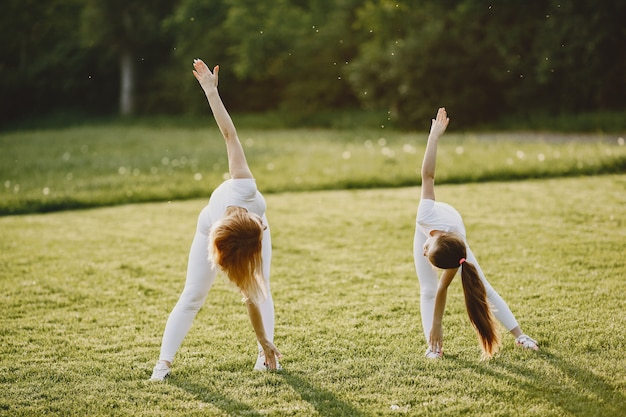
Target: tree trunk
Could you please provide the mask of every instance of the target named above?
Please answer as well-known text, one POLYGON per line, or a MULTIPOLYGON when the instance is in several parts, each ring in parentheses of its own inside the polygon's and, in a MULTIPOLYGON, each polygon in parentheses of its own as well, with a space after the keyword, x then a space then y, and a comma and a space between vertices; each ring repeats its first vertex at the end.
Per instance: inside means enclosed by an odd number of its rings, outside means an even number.
POLYGON ((123 116, 128 116, 134 114, 135 106, 134 107, 135 67, 133 58, 133 54, 128 50, 124 50, 121 54, 120 59, 120 73, 121 77, 120 88, 120 100, 119 104, 120 108, 120 114, 123 116))

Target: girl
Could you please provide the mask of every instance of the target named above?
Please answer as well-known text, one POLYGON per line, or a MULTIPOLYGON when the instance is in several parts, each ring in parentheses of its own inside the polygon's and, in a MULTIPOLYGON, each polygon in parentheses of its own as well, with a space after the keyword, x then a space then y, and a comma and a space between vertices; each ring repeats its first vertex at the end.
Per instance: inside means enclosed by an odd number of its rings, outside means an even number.
POLYGON ((271 237, 265 214, 266 202, 257 189, 255 180, 248 166, 243 149, 233 123, 218 94, 218 65, 212 72, 202 60, 195 59, 193 64, 194 68, 193 74, 200 84, 207 98, 215 119, 226 143, 229 165, 230 179, 221 184, 212 194, 207 205, 200 213, 195 234, 189 254, 186 282, 182 293, 167 321, 162 340, 160 358, 153 370, 151 380, 162 380, 170 374, 173 358, 190 328, 194 318, 203 304, 214 281, 218 266, 242 294, 246 303, 248 314, 258 342, 258 354, 254 370, 281 369, 277 359, 283 357, 273 343, 274 331, 274 306, 270 290, 271 237))
POLYGON ((516 338, 516 345, 526 349, 538 350, 537 342, 523 333, 514 316, 505 302, 487 281, 474 255, 467 244, 465 227, 459 213, 452 207, 444 203, 435 201, 434 180, 438 139, 445 131, 449 122, 445 108, 439 108, 436 118, 432 120, 421 172, 422 177, 421 196, 417 214, 417 224, 414 240, 414 259, 420 287, 422 325, 428 345, 426 357, 434 359, 442 358, 443 352, 443 336, 442 321, 447 295, 447 288, 460 268, 466 307, 470 320, 477 333, 483 353, 483 359, 490 359, 498 349, 499 341, 494 315, 516 338), (433 266, 443 270, 439 283, 433 266))

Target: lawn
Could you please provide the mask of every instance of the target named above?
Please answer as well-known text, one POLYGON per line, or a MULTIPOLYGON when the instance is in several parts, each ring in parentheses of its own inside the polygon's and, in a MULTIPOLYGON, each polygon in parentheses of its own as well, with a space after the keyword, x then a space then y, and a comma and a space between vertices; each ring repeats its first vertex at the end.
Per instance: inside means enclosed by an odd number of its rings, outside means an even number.
MULTIPOLYGON (((42 130, 29 130, 0 133, 0 215, 42 212, 120 204, 202 198, 221 181, 228 170, 223 140, 215 126, 193 125, 189 127, 136 124, 127 125, 110 124, 80 126, 42 130)), ((246 129, 238 130, 252 170, 267 194, 273 192, 402 187, 419 185, 419 168, 428 132, 401 132, 385 129, 246 129)), ((512 180, 619 173, 626 172, 626 148, 623 134, 563 135, 543 133, 492 133, 488 134, 456 133, 453 124, 439 146, 438 184, 512 180)))
MULTIPOLYGON (((626 174, 620 174, 498 182, 438 185, 437 198, 455 205, 465 217, 469 241, 490 281, 509 304, 525 331, 540 342, 541 352, 521 351, 502 328, 503 348, 490 362, 481 362, 479 346, 465 314, 460 283, 451 285, 444 322, 445 359, 434 363, 422 357, 426 346, 419 321, 418 283, 412 264, 412 239, 419 188, 414 186, 380 189, 279 192, 266 195, 274 250, 272 285, 277 317, 276 343, 284 355, 282 373, 254 373, 255 340, 239 297, 219 278, 176 357, 171 378, 162 383, 148 382, 167 316, 182 289, 187 252, 197 217, 207 198, 0 217, 0 297, 4 313, 0 317, 0 416, 58 415, 69 416, 394 416, 470 415, 493 416, 626 416, 626 314, 624 310, 626 235, 626 174)), ((108 169, 132 183, 134 167, 130 161, 123 176, 112 161, 108 169)), ((51 156, 71 162, 82 144, 67 152, 51 156)), ((269 187, 265 171, 258 181, 262 191, 269 187)), ((523 160, 512 151, 513 166, 523 160)), ((381 153, 383 147, 374 140, 371 145, 381 153)), ((455 142, 448 155, 458 155, 455 142)))

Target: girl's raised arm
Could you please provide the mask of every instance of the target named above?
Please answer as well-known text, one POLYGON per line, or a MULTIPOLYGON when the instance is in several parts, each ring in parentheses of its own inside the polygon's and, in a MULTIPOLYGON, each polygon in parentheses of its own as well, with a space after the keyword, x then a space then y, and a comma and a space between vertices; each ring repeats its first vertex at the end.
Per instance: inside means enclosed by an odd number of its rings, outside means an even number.
POLYGON ((435 200, 434 183, 437 152, 437 144, 440 137, 445 131, 449 122, 445 108, 439 108, 435 119, 432 119, 431 129, 429 135, 421 171, 422 179, 421 194, 421 198, 435 200))

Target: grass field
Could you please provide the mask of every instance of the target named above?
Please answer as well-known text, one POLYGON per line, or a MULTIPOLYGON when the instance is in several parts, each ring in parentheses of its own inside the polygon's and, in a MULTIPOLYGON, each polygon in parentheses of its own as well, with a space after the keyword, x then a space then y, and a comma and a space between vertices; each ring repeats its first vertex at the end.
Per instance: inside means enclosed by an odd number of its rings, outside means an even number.
MULTIPOLYGON (((44 130, 31 130, 0 133, 0 215, 51 211, 141 202, 164 201, 205 197, 224 177, 227 167, 224 145, 217 128, 198 125, 188 126, 125 124, 79 126, 44 130)), ((418 186, 418 172, 427 134, 368 128, 360 130, 288 129, 276 130, 240 129, 239 133, 253 171, 266 193, 294 191, 418 186)), ((454 133, 452 125, 439 147, 439 164, 445 168, 438 171, 438 184, 513 180, 618 173, 626 172, 625 134, 586 135, 528 134, 511 133, 471 134, 454 133)))
MULTIPOLYGON (((542 344, 540 353, 520 351, 503 331, 503 348, 491 362, 481 362, 479 347, 465 315, 460 284, 452 284, 444 322, 446 359, 434 363, 423 358, 425 344, 419 322, 418 286, 412 263, 412 239, 419 188, 284 192, 266 195, 274 249, 272 284, 277 316, 276 343, 285 356, 283 373, 254 373, 255 339, 239 297, 218 279, 176 359, 172 377, 164 383, 149 383, 165 321, 182 288, 187 252, 198 214, 207 199, 124 205, 77 211, 0 217, 0 297, 3 310, 0 321, 0 416, 62 415, 67 416, 393 416, 473 415, 490 416, 626 416, 626 314, 624 310, 626 234, 626 174, 437 186, 437 198, 457 206, 466 219, 469 241, 491 283, 507 301, 525 330, 542 344)), ((116 179, 105 183, 110 191, 133 181, 134 156, 117 165, 104 156, 100 168, 116 179), (117 172, 124 165, 132 174, 117 172)), ((56 150, 49 158, 74 163, 84 145, 77 143, 66 158, 56 150)), ((536 144, 551 166, 557 165, 543 143, 536 144)), ((265 191, 269 173, 260 172, 259 186, 265 191)), ((454 173, 457 159, 439 165, 454 173)), ((261 151, 254 156, 260 167, 268 164, 261 151)), ((458 143, 441 153, 453 159, 458 143)), ((112 145, 102 145, 98 152, 115 152, 112 145)), ((90 192, 87 180, 77 191, 90 192)), ((76 168, 56 174, 62 179, 76 168)), ((171 151, 169 161, 183 156, 171 151)), ((47 155, 44 142, 36 150, 47 155)), ((32 181, 42 187, 45 176, 32 181)), ((510 157, 517 164, 514 143, 510 157)), ((293 155, 287 143, 284 155, 293 155)))

